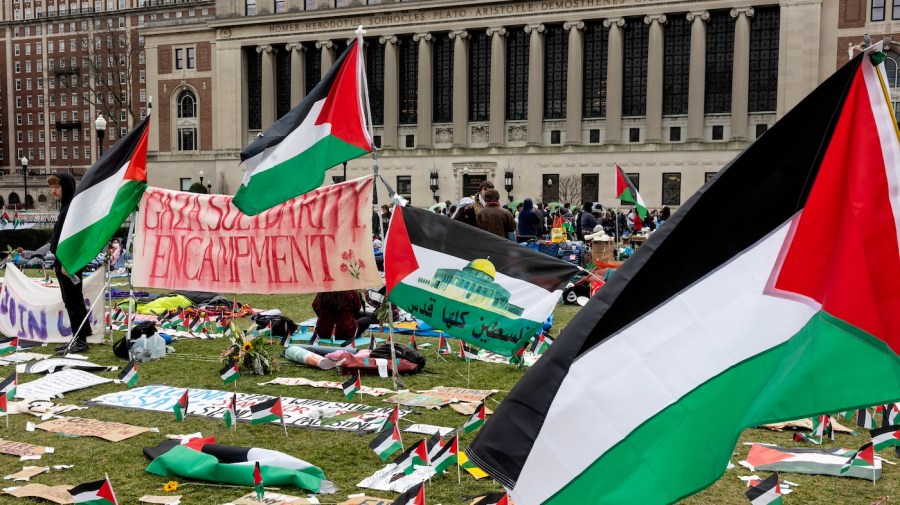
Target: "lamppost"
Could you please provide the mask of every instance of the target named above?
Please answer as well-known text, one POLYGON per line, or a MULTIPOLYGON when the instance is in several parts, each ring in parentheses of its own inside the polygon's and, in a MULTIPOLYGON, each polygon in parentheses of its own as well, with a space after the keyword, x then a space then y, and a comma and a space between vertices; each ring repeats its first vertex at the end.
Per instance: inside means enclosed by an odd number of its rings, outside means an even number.
POLYGON ((207 186, 208 193, 206 194, 211 194, 211 188, 212 184, 210 183, 208 183, 207 186))
POLYGON ((512 198, 511 192, 513 189, 513 172, 506 170, 504 178, 504 187, 508 194, 508 200, 512 202, 513 196, 512 198))
POLYGON ((103 154, 103 142, 105 134, 105 130, 107 125, 107 121, 103 117, 102 113, 98 113, 98 116, 95 121, 95 128, 97 133, 98 145, 98 160, 103 154))
POLYGON ((436 169, 430 172, 430 189, 433 193, 433 197, 436 204, 439 200, 436 193, 439 189, 439 175, 436 169))
POLYGON ((343 181, 341 182, 346 182, 347 180, 347 163, 346 161, 342 163, 343 165, 343 181))
POLYGON ((203 186, 204 174, 203 170, 201 169, 198 174, 199 178, 200 185, 203 186))
POLYGON ((27 197, 28 193, 27 188, 27 173, 29 160, 24 155, 21 160, 20 159, 23 170, 24 196, 23 197, 22 203, 27 211, 27 197))

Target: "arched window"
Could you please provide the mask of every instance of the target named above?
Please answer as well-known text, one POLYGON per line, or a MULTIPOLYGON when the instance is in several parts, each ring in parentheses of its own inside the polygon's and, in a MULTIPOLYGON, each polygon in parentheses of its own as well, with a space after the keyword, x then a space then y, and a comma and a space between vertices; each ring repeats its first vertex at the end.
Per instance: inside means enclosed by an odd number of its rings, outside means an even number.
POLYGON ((898 63, 900 63, 900 54, 891 50, 889 50, 884 52, 887 57, 884 62, 886 74, 888 81, 889 87, 893 88, 898 87, 899 82, 897 78, 898 70, 898 63))
POLYGON ((48 200, 47 199, 46 195, 42 194, 38 196, 38 203, 43 204, 47 203, 48 200))
POLYGON ((12 206, 18 206, 21 202, 19 195, 15 192, 11 192, 9 196, 9 205, 12 206))
POLYGON ((187 89, 182 89, 178 95, 176 103, 177 115, 178 120, 177 125, 177 141, 176 143, 178 151, 195 151, 199 149, 197 121, 197 104, 196 95, 191 91, 187 89))

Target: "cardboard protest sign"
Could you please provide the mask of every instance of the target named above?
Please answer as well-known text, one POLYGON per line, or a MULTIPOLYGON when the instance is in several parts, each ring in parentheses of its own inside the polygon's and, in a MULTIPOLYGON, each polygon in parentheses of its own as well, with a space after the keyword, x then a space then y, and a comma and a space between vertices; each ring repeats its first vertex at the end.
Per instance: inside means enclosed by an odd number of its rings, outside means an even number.
POLYGON ((357 487, 373 489, 384 491, 404 492, 416 485, 429 479, 436 474, 434 470, 431 466, 416 466, 413 472, 408 475, 404 475, 403 469, 399 468, 397 464, 392 463, 387 465, 370 476, 358 483, 357 487))
POLYGON ((48 486, 41 484, 32 483, 21 487, 5 488, 3 491, 18 498, 30 497, 39 498, 63 505, 74 503, 69 491, 74 486, 67 486, 69 485, 48 486))
MULTIPOLYGON (((19 351, 8 355, 4 355, 0 360, 0 366, 4 366, 17 363, 25 363, 30 361, 46 359, 50 357, 49 355, 30 352, 19 351)), ((22 343, 20 340, 20 348, 22 343)))
POLYGON ((382 282, 376 267, 372 243, 372 211, 373 179, 370 177, 322 187, 252 217, 240 213, 229 195, 207 195, 148 188, 141 201, 136 234, 133 282, 138 286, 179 290, 189 284, 192 289, 215 292, 280 294, 359 289, 380 286, 382 282))
POLYGON ((414 407, 422 407, 430 409, 438 409, 443 406, 451 403, 456 400, 449 398, 436 397, 408 391, 404 391, 383 400, 388 403, 414 407))
POLYGON ((0 440, 0 453, 15 456, 23 457, 40 456, 48 452, 53 452, 47 450, 47 447, 39 446, 21 442, 17 442, 10 440, 0 440))
POLYGON ((52 358, 34 363, 18 365, 17 372, 22 373, 38 374, 43 373, 52 373, 59 369, 103 370, 109 369, 107 366, 92 363, 86 360, 67 358, 52 358))
POLYGON ((156 496, 150 495, 146 495, 139 498, 139 502, 144 503, 167 505, 176 505, 180 503, 181 495, 156 496))
POLYGON ((118 442, 145 432, 151 429, 119 423, 106 422, 94 419, 71 417, 63 417, 47 421, 35 427, 49 432, 71 435, 86 436, 101 438, 111 442, 118 442))
MULTIPOLYGON (((285 425, 295 427, 371 433, 380 429, 391 412, 392 408, 376 408, 361 404, 281 397, 281 402, 285 425)), ((108 394, 93 398, 91 402, 101 405, 171 413, 172 407, 184 392, 184 388, 158 385, 151 385, 108 394)), ((234 391, 189 389, 189 415, 219 419, 223 419, 234 391)), ((250 422, 251 417, 250 406, 275 398, 273 396, 237 393, 236 416, 238 421, 250 422)), ((401 416, 408 414, 409 410, 401 410, 401 416)))
POLYGON ((439 432, 442 437, 454 431, 454 428, 423 424, 414 424, 403 429, 404 432, 419 433, 421 434, 432 435, 439 432))
MULTIPOLYGON (((314 381, 303 378, 297 378, 279 377, 264 383, 260 383, 260 385, 273 384, 291 386, 300 386, 304 385, 319 388, 342 389, 342 383, 333 381, 314 381)), ((386 388, 379 388, 362 386, 358 393, 374 396, 380 396, 394 392, 386 388)))
POLYGON ((312 501, 306 498, 293 496, 272 492, 267 490, 262 499, 257 499, 257 495, 255 491, 247 494, 229 503, 228 505, 310 505, 320 503, 317 501, 312 501))
POLYGON ((498 390, 482 390, 463 388, 438 386, 430 390, 419 391, 419 394, 438 398, 443 398, 462 402, 475 403, 479 403, 483 401, 492 394, 498 392, 498 390))
POLYGON ((364 496, 354 496, 347 499, 337 505, 391 505, 395 502, 393 499, 364 496))
POLYGON ((36 398, 47 399, 56 397, 67 392, 102 384, 112 382, 112 379, 103 378, 85 371, 71 369, 49 374, 36 380, 18 385, 15 397, 20 398, 36 398))
MULTIPOLYGON (((44 287, 35 283, 12 264, 7 264, 0 293, 0 334, 25 340, 39 341, 43 343, 67 343, 73 334, 72 327, 58 287, 44 287)), ((93 301, 101 297, 104 288, 105 276, 105 269, 101 269, 83 280, 83 291, 85 298, 85 304, 89 309, 93 301)), ((88 339, 88 343, 99 343, 103 338, 104 304, 99 302, 88 312, 88 322, 94 333, 88 339)))
POLYGON ((29 481, 33 477, 49 471, 50 467, 31 466, 27 466, 18 472, 3 477, 4 480, 25 481, 29 481))

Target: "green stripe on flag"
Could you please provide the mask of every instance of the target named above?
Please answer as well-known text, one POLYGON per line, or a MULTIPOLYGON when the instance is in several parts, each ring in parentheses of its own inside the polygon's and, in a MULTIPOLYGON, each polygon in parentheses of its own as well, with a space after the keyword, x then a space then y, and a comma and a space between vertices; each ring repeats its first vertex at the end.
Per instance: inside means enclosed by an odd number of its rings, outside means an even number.
POLYGON ((894 401, 894 392, 900 390, 900 358, 882 341, 824 312, 818 312, 801 330, 785 343, 743 361, 701 385, 645 422, 608 451, 545 503, 560 504, 593 502, 626 503, 665 503, 674 502, 716 482, 726 467, 742 430, 753 426, 894 401), (841 374, 822 373, 833 368, 835 362, 841 364, 841 374), (646 447, 653 447, 653 458, 645 458, 646 447), (607 484, 599 488, 595 484, 600 479, 607 484), (761 391, 759 397, 744 392, 761 391), (812 390, 810 377, 817 377, 812 390), (671 461, 682 461, 680 465, 672 466, 671 461))

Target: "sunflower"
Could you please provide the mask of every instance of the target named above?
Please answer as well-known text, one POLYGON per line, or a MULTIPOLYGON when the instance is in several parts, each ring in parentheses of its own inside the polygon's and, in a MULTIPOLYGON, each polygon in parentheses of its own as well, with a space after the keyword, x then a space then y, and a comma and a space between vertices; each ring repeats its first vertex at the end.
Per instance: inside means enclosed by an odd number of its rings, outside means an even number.
POLYGON ((175 481, 170 481, 163 486, 163 491, 166 492, 172 492, 177 491, 179 483, 175 481))
POLYGON ((251 342, 245 342, 242 348, 243 351, 248 353, 253 351, 254 347, 251 342))

